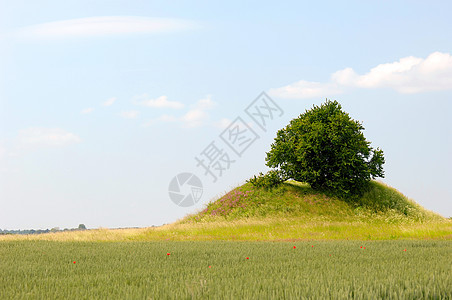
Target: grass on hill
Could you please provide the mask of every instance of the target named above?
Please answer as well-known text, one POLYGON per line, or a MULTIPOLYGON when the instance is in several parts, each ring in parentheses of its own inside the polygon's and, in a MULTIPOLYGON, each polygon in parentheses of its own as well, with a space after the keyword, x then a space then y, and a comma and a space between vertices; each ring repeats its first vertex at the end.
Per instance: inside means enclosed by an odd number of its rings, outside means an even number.
POLYGON ((370 182, 370 188, 363 196, 351 203, 345 201, 333 196, 328 196, 321 192, 315 191, 307 184, 294 181, 289 181, 273 189, 257 188, 248 183, 236 188, 215 201, 208 203, 207 207, 199 213, 189 216, 182 220, 182 223, 191 222, 227 220, 234 220, 251 217, 255 218, 278 217, 284 218, 297 217, 310 218, 325 217, 331 220, 345 221, 351 218, 354 220, 359 219, 365 221, 385 219, 385 222, 393 223, 410 222, 420 222, 437 221, 444 218, 423 208, 403 195, 395 189, 376 181, 370 182))
POLYGON ((25 239, 66 241, 124 241, 137 240, 141 241, 162 240, 233 240, 248 241, 315 240, 372 240, 395 239, 452 239, 452 221, 425 209, 396 190, 380 182, 372 181, 368 192, 352 204, 313 190, 309 185, 293 181, 289 181, 271 190, 255 187, 248 183, 234 189, 218 199, 207 204, 206 208, 200 212, 188 216, 172 224, 152 228, 112 230, 104 229, 25 236, 0 236, 0 240, 20 240, 25 239))

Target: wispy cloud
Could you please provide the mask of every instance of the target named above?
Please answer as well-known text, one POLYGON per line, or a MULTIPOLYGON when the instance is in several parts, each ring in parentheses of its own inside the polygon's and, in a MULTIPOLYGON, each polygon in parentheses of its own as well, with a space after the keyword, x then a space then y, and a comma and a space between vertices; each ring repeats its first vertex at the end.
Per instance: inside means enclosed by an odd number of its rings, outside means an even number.
POLYGON ((213 108, 216 104, 211 98, 211 95, 207 95, 205 98, 198 100, 196 104, 195 103, 194 108, 199 109, 205 110, 213 108))
POLYGON ((207 111, 214 107, 216 103, 211 100, 211 95, 207 95, 206 98, 201 99, 195 104, 192 107, 182 118, 185 127, 197 127, 202 125, 209 119, 209 115, 207 111))
POLYGON ((49 128, 33 127, 21 130, 20 129, 17 139, 18 142, 21 147, 59 147, 81 142, 81 138, 74 134, 59 128, 49 128))
POLYGON ((57 39, 80 38, 92 37, 117 36, 135 34, 151 34, 175 32, 185 30, 196 28, 198 26, 195 22, 187 20, 167 18, 153 18, 133 16, 100 16, 93 17, 65 20, 45 23, 33 25, 21 28, 10 34, 15 38, 28 40, 33 39, 57 39))
POLYGON ((110 98, 104 102, 103 103, 102 105, 105 106, 111 106, 117 99, 116 97, 112 97, 110 98))
POLYGON ((146 107, 162 108, 166 108, 179 109, 184 107, 184 104, 180 102, 174 101, 169 101, 167 97, 167 96, 164 95, 157 98, 153 99, 148 96, 148 94, 142 94, 144 95, 137 96, 135 97, 135 101, 137 101, 139 105, 148 106, 146 107))
POLYGON ((268 93, 272 96, 284 98, 309 98, 322 97, 334 95, 342 93, 343 91, 337 84, 333 83, 327 83, 313 82, 302 80, 283 87, 271 89, 268 93))
POLYGON ((452 90, 452 56, 448 53, 435 52, 424 58, 420 58, 411 56, 402 58, 395 62, 382 64, 378 65, 362 75, 357 74, 352 68, 346 68, 338 71, 332 74, 330 82, 326 83, 313 82, 302 80, 284 87, 271 89, 268 94, 276 97, 287 98, 310 98, 324 96, 333 96, 341 93, 348 89, 357 88, 371 89, 382 88, 390 88, 395 90, 400 93, 410 94, 431 91, 452 90))
POLYGON ((227 118, 223 118, 221 119, 213 124, 216 127, 220 129, 225 129, 234 121, 232 120, 227 118))
POLYGON ((198 127, 204 125, 208 121, 210 117, 208 111, 213 108, 217 104, 211 99, 211 95, 208 95, 204 98, 199 100, 194 104, 191 107, 186 113, 179 117, 174 116, 166 114, 154 119, 148 121, 142 124, 146 127, 153 125, 160 122, 175 122, 179 123, 184 127, 189 128, 198 127))
POLYGON ((167 114, 161 116, 157 119, 160 121, 165 122, 173 122, 178 120, 177 118, 171 115, 165 115, 167 114))
POLYGON ((80 112, 83 114, 89 114, 93 112, 94 110, 95 109, 91 107, 89 108, 84 109, 80 112))
POLYGON ((129 111, 124 111, 120 113, 120 116, 127 119, 133 119, 137 117, 139 115, 139 111, 133 110, 129 111))
POLYGON ((181 119, 186 127, 198 127, 203 124, 203 123, 206 119, 207 121, 208 115, 204 110, 195 109, 187 112, 181 119))
POLYGON ((170 115, 164 114, 157 118, 153 119, 147 121, 142 124, 143 127, 148 127, 157 123, 161 123, 161 122, 165 123, 176 122, 180 121, 180 119, 172 115, 170 115))

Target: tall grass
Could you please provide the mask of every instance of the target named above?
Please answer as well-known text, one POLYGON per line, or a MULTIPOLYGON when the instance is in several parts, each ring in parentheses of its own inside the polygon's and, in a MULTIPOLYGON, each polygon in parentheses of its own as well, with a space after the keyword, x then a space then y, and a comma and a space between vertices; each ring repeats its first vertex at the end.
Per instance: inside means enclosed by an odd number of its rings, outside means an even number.
POLYGON ((180 222, 164 226, 138 229, 101 229, 72 232, 54 233, 38 235, 10 235, 0 236, 0 241, 37 240, 60 241, 163 241, 167 240, 182 241, 190 240, 199 241, 220 240, 243 241, 270 241, 293 240, 384 240, 407 239, 427 239, 448 240, 452 239, 452 221, 448 220, 431 222, 415 223, 400 222, 397 218, 393 223, 387 215, 375 216, 370 221, 363 217, 331 220, 331 218, 323 216, 313 217, 299 217, 283 218, 279 217, 251 218, 232 220, 214 220, 198 222, 180 222))

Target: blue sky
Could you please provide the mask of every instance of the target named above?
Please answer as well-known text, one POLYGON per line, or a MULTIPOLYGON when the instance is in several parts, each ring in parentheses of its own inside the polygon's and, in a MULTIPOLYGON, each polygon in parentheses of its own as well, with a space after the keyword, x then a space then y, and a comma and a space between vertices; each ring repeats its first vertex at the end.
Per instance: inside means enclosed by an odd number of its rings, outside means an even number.
POLYGON ((396 188, 425 207, 447 217, 452 216, 451 157, 452 150, 450 113, 452 109, 452 23, 449 15, 452 5, 444 1, 318 2, 288 1, 284 3, 253 1, 229 1, 221 4, 205 1, 130 1, 0 1, 0 229, 72 227, 84 222, 88 228, 159 225, 172 222, 203 207, 209 200, 226 192, 260 171, 265 171, 265 155, 277 131, 307 109, 328 99, 337 99, 352 117, 363 122, 366 138, 386 153, 385 177, 382 181, 396 188), (203 185, 202 198, 192 207, 178 207, 169 199, 168 188, 171 179, 183 172, 190 172, 199 177, 203 185), (237 116, 259 137, 238 157, 219 137, 237 116), (214 182, 195 161, 212 141, 234 161, 214 182), (284 112, 268 120, 264 132, 244 111, 262 91, 266 92, 284 112))

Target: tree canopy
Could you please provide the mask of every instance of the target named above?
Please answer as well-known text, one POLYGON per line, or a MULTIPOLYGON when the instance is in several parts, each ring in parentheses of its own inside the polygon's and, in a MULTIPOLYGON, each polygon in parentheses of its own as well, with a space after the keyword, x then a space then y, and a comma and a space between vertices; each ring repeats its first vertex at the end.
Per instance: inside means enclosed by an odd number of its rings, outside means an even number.
POLYGON ((384 161, 383 151, 379 149, 373 149, 365 138, 362 132, 364 128, 360 122, 352 119, 349 114, 343 111, 341 105, 336 101, 328 101, 319 106, 315 106, 290 122, 286 127, 278 131, 275 139, 266 157, 267 166, 274 169, 270 175, 274 178, 277 171, 281 180, 291 179, 309 183, 313 189, 331 191, 340 196, 347 196, 359 194, 363 191, 370 180, 377 177, 384 177, 383 165, 384 161))

